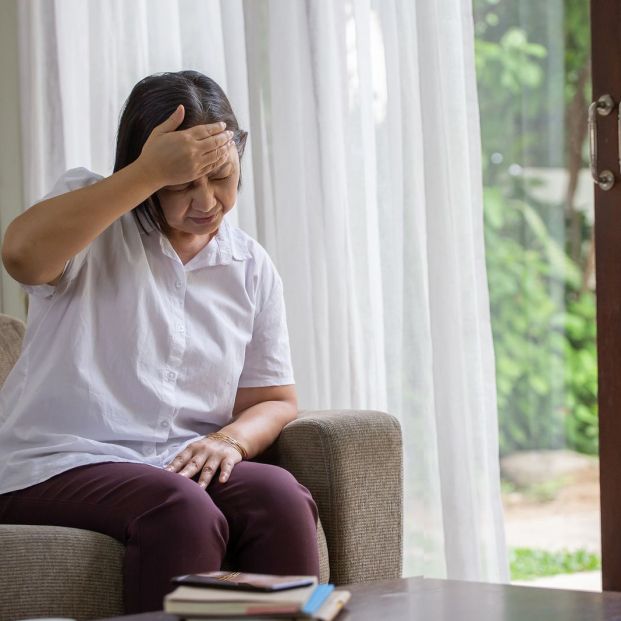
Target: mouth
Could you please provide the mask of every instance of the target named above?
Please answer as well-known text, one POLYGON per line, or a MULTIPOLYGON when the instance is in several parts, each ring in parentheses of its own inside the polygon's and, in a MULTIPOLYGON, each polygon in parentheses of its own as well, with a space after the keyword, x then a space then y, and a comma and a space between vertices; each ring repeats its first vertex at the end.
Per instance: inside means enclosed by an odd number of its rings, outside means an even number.
POLYGON ((218 209, 211 215, 207 217, 198 218, 194 217, 189 217, 189 219, 198 224, 209 224, 213 222, 220 213, 221 209, 218 209))

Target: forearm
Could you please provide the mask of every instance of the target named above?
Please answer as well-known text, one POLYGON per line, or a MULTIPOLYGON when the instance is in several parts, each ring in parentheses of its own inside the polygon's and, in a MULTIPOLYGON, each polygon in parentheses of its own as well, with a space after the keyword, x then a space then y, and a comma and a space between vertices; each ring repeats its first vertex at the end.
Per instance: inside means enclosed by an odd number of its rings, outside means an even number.
POLYGON ((257 404, 239 413, 232 423, 224 427, 220 431, 231 436, 241 444, 248 451, 248 459, 261 453, 274 442, 286 424, 295 419, 297 415, 297 408, 289 401, 266 401, 257 404))
POLYGON ((150 179, 140 162, 136 161, 99 182, 35 204, 11 222, 7 229, 2 246, 2 260, 9 274, 17 280, 26 284, 39 284, 53 280, 63 269, 66 262, 84 248, 118 218, 138 205, 158 189, 156 180, 150 179))

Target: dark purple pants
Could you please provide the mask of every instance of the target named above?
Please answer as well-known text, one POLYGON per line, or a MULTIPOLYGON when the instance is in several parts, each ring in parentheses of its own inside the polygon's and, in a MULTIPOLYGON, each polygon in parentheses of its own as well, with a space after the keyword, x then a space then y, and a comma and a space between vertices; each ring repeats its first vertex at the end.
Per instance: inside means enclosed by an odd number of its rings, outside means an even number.
POLYGON ((123 567, 125 613, 130 614, 162 609, 164 595, 173 589, 169 579, 174 575, 219 570, 225 554, 235 570, 261 573, 319 575, 319 562, 316 534, 317 508, 309 492, 287 471, 279 466, 243 460, 235 466, 228 481, 220 483, 218 470, 205 491, 197 484, 199 473, 192 479, 145 464, 107 462, 76 467, 30 487, 0 495, 0 523, 53 525, 79 528, 107 534, 126 545, 123 567))

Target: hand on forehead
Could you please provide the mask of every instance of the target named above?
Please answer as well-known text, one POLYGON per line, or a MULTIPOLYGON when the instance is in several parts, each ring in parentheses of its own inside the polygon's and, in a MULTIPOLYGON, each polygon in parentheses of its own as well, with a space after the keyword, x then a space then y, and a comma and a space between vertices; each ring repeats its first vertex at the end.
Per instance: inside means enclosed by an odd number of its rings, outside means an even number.
POLYGON ((238 161, 238 154, 236 144, 233 142, 231 142, 228 147, 228 156, 226 160, 220 169, 225 169, 226 167, 230 167, 230 164, 233 164, 234 167, 238 161))
MULTIPOLYGON (((239 155, 235 143, 231 142, 227 148, 226 157, 218 167, 213 169, 205 175, 210 179, 216 179, 234 174, 239 164, 239 155)), ((188 186, 191 182, 189 181, 184 183, 166 186, 163 188, 174 190, 188 186)))

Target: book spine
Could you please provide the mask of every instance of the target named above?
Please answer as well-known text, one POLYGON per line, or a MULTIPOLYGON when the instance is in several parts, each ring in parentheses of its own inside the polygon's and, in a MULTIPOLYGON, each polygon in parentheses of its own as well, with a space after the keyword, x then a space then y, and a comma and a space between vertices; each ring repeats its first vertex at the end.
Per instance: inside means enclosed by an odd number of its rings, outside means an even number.
POLYGON ((332 621, 349 600, 352 594, 348 591, 334 591, 329 597, 316 614, 314 618, 320 621, 332 621))
POLYGON ((309 599, 301 610, 302 615, 307 616, 312 616, 320 607, 334 589, 334 584, 327 583, 329 584, 319 584, 309 599))

